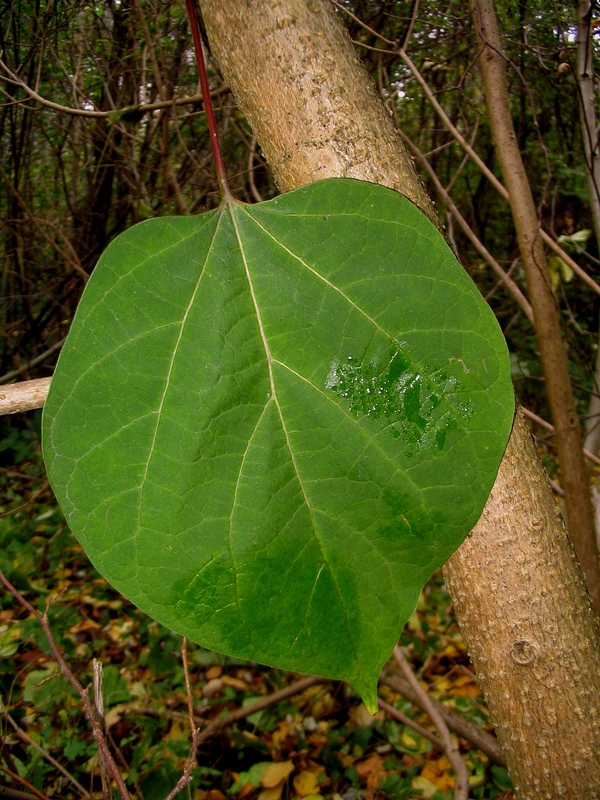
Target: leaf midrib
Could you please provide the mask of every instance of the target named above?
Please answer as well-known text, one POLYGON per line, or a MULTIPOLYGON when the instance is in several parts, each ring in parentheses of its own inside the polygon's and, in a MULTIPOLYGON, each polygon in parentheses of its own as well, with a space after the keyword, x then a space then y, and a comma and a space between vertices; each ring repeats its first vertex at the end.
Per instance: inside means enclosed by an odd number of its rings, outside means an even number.
MULTIPOLYGON (((238 227, 238 221, 236 215, 236 207, 232 206, 229 210, 246 273, 249 288, 254 306, 260 334, 263 344, 267 361, 271 388, 271 397, 268 402, 273 401, 276 406, 293 468, 304 499, 310 519, 311 527, 321 555, 322 564, 326 565, 333 583, 341 607, 344 611, 344 622, 350 643, 357 665, 359 665, 358 653, 345 610, 345 604, 335 574, 328 560, 314 519, 312 505, 309 501, 291 443, 278 398, 273 373, 273 360, 268 341, 263 325, 261 313, 247 259, 242 237, 238 227)), ((316 588, 316 583, 321 573, 320 569, 313 584, 311 598, 316 588)), ((240 212, 244 212, 244 208, 239 206, 240 212)), ((365 679, 360 666, 361 677, 365 679)), ((309 606, 307 605, 307 615, 309 606)))

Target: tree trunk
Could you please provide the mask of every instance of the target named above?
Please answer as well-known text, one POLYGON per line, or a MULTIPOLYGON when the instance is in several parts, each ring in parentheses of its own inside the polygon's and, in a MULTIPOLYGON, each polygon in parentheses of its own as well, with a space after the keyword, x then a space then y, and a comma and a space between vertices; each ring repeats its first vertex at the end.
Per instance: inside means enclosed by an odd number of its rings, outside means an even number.
MULTIPOLYGON (((521 798, 600 798, 600 631, 565 532, 524 424, 518 420, 488 505, 478 525, 444 569, 465 636, 521 798)), ((324 0, 200 0, 204 20, 214 56, 249 121, 282 189, 287 190, 320 178, 346 176, 382 183, 407 195, 432 217, 432 207, 386 111, 380 102, 331 6, 324 0)))
POLYGON ((516 136, 511 111, 505 59, 492 0, 470 0, 481 54, 478 63, 482 74, 489 120, 494 147, 508 193, 522 262, 527 280, 529 300, 533 308, 536 332, 554 428, 570 534, 578 558, 585 575, 595 611, 600 614, 600 569, 588 475, 584 460, 581 428, 571 386, 567 356, 562 334, 559 308, 551 287, 543 241, 539 235, 537 211, 516 136))

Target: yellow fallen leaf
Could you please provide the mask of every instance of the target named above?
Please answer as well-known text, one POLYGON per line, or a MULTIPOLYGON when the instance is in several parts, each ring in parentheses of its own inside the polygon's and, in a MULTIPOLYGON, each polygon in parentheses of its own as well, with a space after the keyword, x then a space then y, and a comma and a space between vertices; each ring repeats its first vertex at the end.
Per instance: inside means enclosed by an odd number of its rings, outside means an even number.
POLYGON ((451 762, 449 760, 446 755, 441 755, 435 762, 438 769, 443 772, 448 771, 452 768, 451 762))
POLYGON ((454 687, 459 687, 475 682, 475 676, 471 674, 463 674, 458 677, 454 682, 454 687))
POLYGON ((305 770, 295 776, 293 780, 293 786, 297 793, 302 797, 306 797, 310 795, 319 793, 319 783, 317 775, 309 770, 305 770))
POLYGON ((454 788, 455 778, 446 773, 437 778, 434 783, 440 791, 449 792, 454 788))
POLYGON ((206 791, 196 788, 194 792, 194 800, 227 800, 224 794, 219 790, 213 789, 206 791))
POLYGON ((294 769, 294 765, 292 761, 278 762, 274 762, 268 766, 261 780, 261 785, 266 789, 273 788, 284 782, 294 769))
POLYGON ((404 730, 401 736, 401 740, 403 744, 407 747, 412 749, 416 749, 418 745, 417 739, 410 733, 408 731, 404 730))
POLYGON ((297 731, 293 723, 288 721, 281 721, 277 723, 277 730, 274 731, 271 738, 273 746, 279 748, 288 736, 297 736, 297 731))
POLYGON ((282 780, 277 786, 264 789, 260 792, 258 796, 258 800, 280 800, 283 790, 285 784, 285 780, 282 780))
POLYGON ((450 643, 443 649, 442 654, 450 658, 455 658, 461 654, 457 647, 455 643, 450 643))
POLYGON ((223 667, 220 665, 213 665, 206 670, 205 675, 206 679, 209 680, 221 677, 223 673, 223 667))
POLYGON ((420 776, 434 783, 436 779, 440 776, 442 771, 438 768, 436 764, 431 762, 428 762, 421 771, 420 776))
POLYGON ((226 675, 223 675, 220 680, 222 684, 245 692, 248 690, 248 684, 244 681, 234 677, 226 675))
POLYGON ((474 682, 471 683, 457 688, 453 688, 451 692, 453 696, 460 697, 478 697, 481 693, 480 687, 474 682))
POLYGON ((412 779, 411 784, 414 789, 420 790, 425 798, 429 798, 433 796, 438 790, 435 784, 434 784, 426 778, 422 776, 417 776, 412 779))
POLYGON ((450 791, 454 786, 454 777, 449 775, 449 771, 451 767, 450 763, 446 757, 444 755, 436 761, 428 762, 421 772, 419 776, 436 786, 438 790, 445 791, 450 791))
POLYGON ((164 738, 167 740, 174 740, 185 739, 189 737, 189 724, 187 720, 176 719, 172 723, 169 731, 164 738))
POLYGON ((435 690, 442 692, 448 692, 453 686, 452 682, 447 679, 446 677, 440 677, 435 680, 435 690))

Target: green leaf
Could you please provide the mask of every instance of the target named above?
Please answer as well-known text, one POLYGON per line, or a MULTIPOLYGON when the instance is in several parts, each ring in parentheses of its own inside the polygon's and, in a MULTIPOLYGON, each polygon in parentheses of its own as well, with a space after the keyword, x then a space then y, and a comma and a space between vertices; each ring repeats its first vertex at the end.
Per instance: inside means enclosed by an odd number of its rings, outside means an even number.
POLYGON ((558 291, 561 281, 570 282, 575 274, 572 269, 560 256, 551 256, 548 260, 548 265, 551 287, 554 292, 558 291))
POLYGON ((561 246, 569 248, 573 250, 580 250, 586 246, 592 232, 591 229, 582 229, 570 235, 562 235, 557 238, 557 241, 561 246))
POLYGON ((150 219, 124 233, 108 248, 90 279, 59 361, 45 409, 43 445, 50 480, 71 527, 96 567, 127 597, 160 622, 208 648, 285 669, 350 680, 373 711, 378 676, 428 577, 445 561, 477 521, 493 483, 512 424, 513 398, 507 349, 494 316, 435 228, 413 204, 390 190, 357 181, 329 179, 251 207, 234 201, 199 217, 150 219))

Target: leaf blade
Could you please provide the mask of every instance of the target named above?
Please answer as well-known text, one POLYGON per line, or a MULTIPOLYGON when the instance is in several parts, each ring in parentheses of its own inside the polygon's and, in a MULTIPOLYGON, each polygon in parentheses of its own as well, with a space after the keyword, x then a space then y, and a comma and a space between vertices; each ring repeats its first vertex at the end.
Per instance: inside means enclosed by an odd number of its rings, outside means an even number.
POLYGON ((53 383, 44 416, 44 449, 51 481, 71 526, 97 567, 130 599, 166 625, 212 649, 297 671, 311 671, 351 681, 370 707, 375 707, 377 677, 428 576, 447 558, 477 520, 494 479, 513 419, 507 350, 493 316, 433 226, 409 202, 389 190, 355 181, 324 181, 251 208, 235 203, 203 217, 147 221, 118 239, 103 258, 85 294, 53 383))

